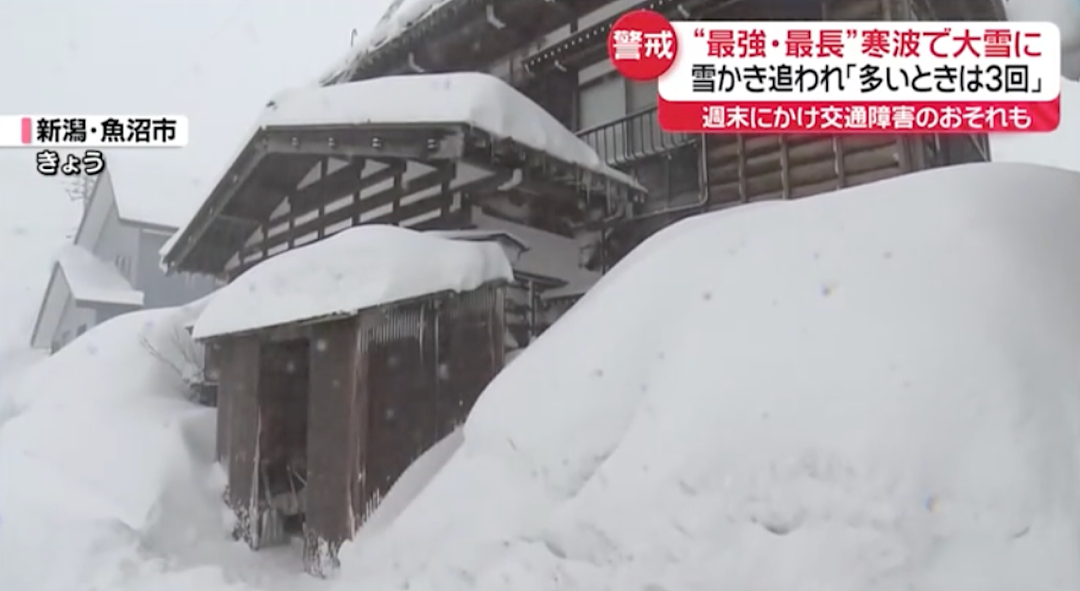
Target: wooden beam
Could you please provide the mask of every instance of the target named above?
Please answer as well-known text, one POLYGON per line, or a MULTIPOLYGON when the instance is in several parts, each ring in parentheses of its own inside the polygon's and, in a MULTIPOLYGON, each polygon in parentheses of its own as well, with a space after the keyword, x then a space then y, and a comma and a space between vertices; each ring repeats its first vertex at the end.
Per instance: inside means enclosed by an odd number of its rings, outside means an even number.
MULTIPOLYGON (((290 240, 318 231, 320 227, 324 228, 354 218, 358 209, 362 212, 369 211, 392 203, 398 199, 439 185, 448 178, 452 178, 455 171, 454 166, 445 166, 407 181, 400 187, 393 187, 359 201, 356 207, 350 206, 335 210, 323 216, 295 226, 292 230, 286 231, 266 239, 269 248, 273 248, 290 240)), ((262 245, 254 245, 243 250, 240 257, 245 257, 261 249, 262 245)))
POLYGON ((407 165, 402 161, 397 161, 392 164, 366 177, 361 177, 363 163, 358 170, 355 165, 350 165, 332 173, 323 180, 304 187, 290 197, 290 216, 294 218, 303 216, 319 209, 351 193, 355 193, 391 179, 404 173, 407 165))
POLYGON ((493 173, 493 176, 480 179, 454 187, 447 186, 442 193, 430 196, 402 206, 388 213, 373 219, 366 223, 379 224, 398 224, 421 215, 435 209, 442 208, 441 217, 448 217, 451 213, 450 208, 453 202, 454 195, 485 193, 507 182, 513 173, 500 171, 493 173))
POLYGON ((267 153, 265 148, 255 138, 244 151, 251 150, 247 158, 238 166, 234 163, 214 188, 206 202, 197 213, 193 222, 178 241, 179 250, 172 258, 166 257, 165 262, 170 268, 181 271, 186 270, 183 263, 199 243, 204 235, 243 183, 262 162, 267 153), (215 192, 220 196, 215 199, 215 192))
POLYGON ((296 130, 274 129, 267 132, 267 149, 268 153, 318 155, 335 157, 398 158, 417 160, 458 158, 463 150, 463 126, 455 126, 454 130, 434 126, 413 128, 401 127, 384 129, 354 127, 322 130, 300 129, 296 130))

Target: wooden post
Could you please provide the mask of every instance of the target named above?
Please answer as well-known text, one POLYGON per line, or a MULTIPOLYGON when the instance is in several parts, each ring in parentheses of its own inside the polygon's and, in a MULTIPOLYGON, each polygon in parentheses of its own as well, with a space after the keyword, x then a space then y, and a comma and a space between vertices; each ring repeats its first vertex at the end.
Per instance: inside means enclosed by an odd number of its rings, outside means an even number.
POLYGON ((219 397, 227 401, 226 426, 218 433, 224 433, 226 441, 218 444, 228 455, 228 484, 225 501, 236 513, 238 518, 234 534, 257 550, 260 544, 260 528, 259 445, 261 422, 258 396, 259 384, 260 344, 256 337, 233 337, 222 343, 221 370, 219 386, 219 397))
POLYGON ((354 318, 313 325, 310 343, 310 386, 307 455, 306 519, 304 537, 304 566, 308 573, 322 577, 328 576, 337 567, 337 552, 343 542, 351 539, 357 528, 358 514, 355 505, 361 480, 358 457, 362 452, 363 438, 357 404, 357 323, 354 318))

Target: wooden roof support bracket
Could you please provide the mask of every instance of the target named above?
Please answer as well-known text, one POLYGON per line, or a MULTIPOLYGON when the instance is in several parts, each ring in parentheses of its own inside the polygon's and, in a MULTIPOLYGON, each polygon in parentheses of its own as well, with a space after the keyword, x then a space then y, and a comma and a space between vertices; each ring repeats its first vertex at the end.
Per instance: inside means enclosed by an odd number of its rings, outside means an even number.
POLYGON ((266 131, 266 149, 268 153, 283 154, 306 154, 347 158, 355 157, 423 160, 456 158, 460 156, 463 145, 464 125, 411 125, 381 128, 349 126, 337 128, 327 128, 271 129, 266 131))

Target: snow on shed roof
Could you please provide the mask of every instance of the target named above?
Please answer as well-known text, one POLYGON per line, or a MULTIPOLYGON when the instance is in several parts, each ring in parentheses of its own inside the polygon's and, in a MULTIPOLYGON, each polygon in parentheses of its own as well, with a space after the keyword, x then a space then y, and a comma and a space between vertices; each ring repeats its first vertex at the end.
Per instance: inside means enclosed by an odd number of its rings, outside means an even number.
POLYGON ((499 78, 481 72, 457 72, 453 73, 391 76, 319 88, 301 88, 278 94, 260 120, 262 127, 292 127, 360 124, 468 124, 498 138, 511 140, 632 187, 641 188, 630 176, 607 165, 594 150, 539 105, 499 78))
POLYGON ((367 55, 379 49, 440 8, 455 0, 394 0, 374 27, 367 33, 358 36, 346 56, 320 78, 319 84, 330 84, 351 73, 354 65, 367 55))
POLYGON ((569 287, 582 293, 599 280, 601 274, 581 267, 581 245, 575 239, 508 221, 478 212, 473 212, 473 223, 480 229, 487 231, 499 231, 515 237, 528 247, 513 266, 517 271, 538 277, 553 279, 565 283, 564 289, 569 287))
POLYGON ((143 306, 144 294, 133 287, 114 266, 99 259, 84 248, 74 245, 68 245, 59 254, 57 262, 71 291, 73 298, 78 301, 136 306, 143 306))
POLYGON ((384 225, 365 225, 345 230, 322 241, 279 254, 253 267, 213 295, 194 327, 193 336, 200 339, 239 333, 325 317, 354 314, 362 310, 436 293, 469 291, 490 282, 513 279, 513 273, 503 249, 495 243, 456 241, 417 231, 384 225))

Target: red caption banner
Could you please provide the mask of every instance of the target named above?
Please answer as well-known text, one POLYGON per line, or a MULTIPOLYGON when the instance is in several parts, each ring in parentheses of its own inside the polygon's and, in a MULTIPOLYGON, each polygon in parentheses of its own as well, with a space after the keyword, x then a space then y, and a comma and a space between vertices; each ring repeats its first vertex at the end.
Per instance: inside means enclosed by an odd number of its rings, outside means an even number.
POLYGON ((628 79, 658 82, 658 118, 664 131, 683 133, 945 133, 1046 132, 1056 129, 1060 120, 1060 33, 1053 23, 953 22, 671 22, 657 12, 639 10, 622 15, 609 32, 608 49, 613 66, 628 79))

